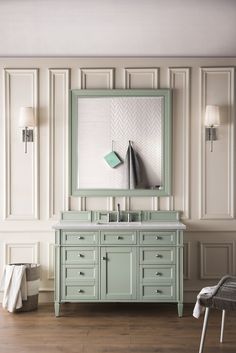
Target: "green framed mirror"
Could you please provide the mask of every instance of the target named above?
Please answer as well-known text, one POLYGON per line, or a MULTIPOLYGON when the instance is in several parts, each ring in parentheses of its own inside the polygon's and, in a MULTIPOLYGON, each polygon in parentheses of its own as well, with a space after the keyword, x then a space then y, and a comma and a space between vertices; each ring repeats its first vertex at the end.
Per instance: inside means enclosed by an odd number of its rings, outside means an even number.
POLYGON ((170 89, 144 90, 134 89, 124 90, 116 89, 112 90, 72 90, 70 97, 71 101, 70 118, 70 146, 71 196, 160 196, 171 195, 171 161, 172 139, 172 95, 170 89))

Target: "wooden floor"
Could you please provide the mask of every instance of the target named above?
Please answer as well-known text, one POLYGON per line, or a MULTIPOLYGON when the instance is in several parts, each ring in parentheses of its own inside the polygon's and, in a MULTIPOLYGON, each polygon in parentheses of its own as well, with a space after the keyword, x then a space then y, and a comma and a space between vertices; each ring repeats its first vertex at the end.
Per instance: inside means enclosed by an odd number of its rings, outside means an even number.
MULTIPOLYGON (((185 315, 182 319, 177 317, 176 305, 142 304, 99 304, 63 304, 62 309, 62 317, 55 318, 52 304, 40 305, 37 311, 26 313, 11 314, 0 309, 0 353, 102 353, 152 353, 156 352, 165 353, 191 353, 198 352, 199 341, 203 317, 197 320, 192 317, 192 306, 185 306, 185 315)), ((220 313, 216 311, 210 313, 208 330, 204 353, 236 353, 236 316, 233 312, 226 318, 225 339, 223 344, 219 344, 220 313)))

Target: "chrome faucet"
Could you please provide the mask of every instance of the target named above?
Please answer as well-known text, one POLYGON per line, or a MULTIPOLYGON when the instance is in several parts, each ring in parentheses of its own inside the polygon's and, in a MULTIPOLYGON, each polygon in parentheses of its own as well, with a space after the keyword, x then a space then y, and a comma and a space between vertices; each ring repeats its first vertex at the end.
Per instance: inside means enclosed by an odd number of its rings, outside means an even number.
POLYGON ((117 207, 117 222, 120 222, 121 220, 120 204, 118 202, 117 207))

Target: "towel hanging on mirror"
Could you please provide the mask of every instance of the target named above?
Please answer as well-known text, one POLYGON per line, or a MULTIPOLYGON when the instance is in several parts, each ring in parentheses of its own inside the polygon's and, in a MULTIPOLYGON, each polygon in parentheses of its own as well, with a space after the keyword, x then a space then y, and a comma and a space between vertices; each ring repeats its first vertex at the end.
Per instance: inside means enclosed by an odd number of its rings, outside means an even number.
POLYGON ((129 189, 134 189, 139 187, 141 183, 141 171, 140 164, 138 156, 133 147, 131 141, 129 141, 129 143, 124 164, 124 188, 129 189))

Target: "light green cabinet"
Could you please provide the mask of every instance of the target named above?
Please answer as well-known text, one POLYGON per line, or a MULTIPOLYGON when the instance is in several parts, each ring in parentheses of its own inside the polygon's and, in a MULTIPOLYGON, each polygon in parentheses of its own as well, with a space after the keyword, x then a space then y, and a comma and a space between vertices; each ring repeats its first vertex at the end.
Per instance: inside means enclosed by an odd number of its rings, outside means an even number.
POLYGON ((66 302, 175 302, 178 307, 178 314, 182 317, 183 305, 183 225, 176 223, 176 228, 169 222, 170 227, 157 224, 155 229, 154 223, 150 226, 143 224, 132 229, 132 224, 124 229, 120 226, 88 224, 76 224, 66 221, 57 227, 55 250, 55 315, 59 317, 60 304, 66 302))
POLYGON ((136 261, 136 253, 137 249, 134 247, 101 247, 101 300, 136 300, 136 272, 137 268, 136 261))

